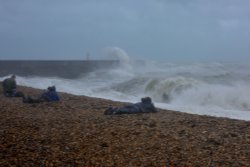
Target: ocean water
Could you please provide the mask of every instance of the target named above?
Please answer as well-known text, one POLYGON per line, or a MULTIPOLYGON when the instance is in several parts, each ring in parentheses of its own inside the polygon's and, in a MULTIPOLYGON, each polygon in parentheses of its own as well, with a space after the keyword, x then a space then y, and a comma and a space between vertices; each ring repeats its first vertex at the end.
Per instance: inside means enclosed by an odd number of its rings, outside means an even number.
MULTIPOLYGON (((141 97, 150 96, 157 107, 165 109, 169 109, 178 111, 203 115, 208 115, 220 117, 225 117, 244 120, 250 120, 250 63, 190 63, 186 64, 148 61, 132 61, 127 55, 123 56, 118 67, 104 70, 104 69, 93 71, 80 76, 80 77, 68 79, 59 77, 23 76, 17 76, 17 83, 20 85, 43 89, 47 89, 47 86, 55 85, 58 91, 65 92, 77 95, 83 95, 127 102, 139 102, 141 97)), ((1 81, 9 76, 0 77, 1 81)))

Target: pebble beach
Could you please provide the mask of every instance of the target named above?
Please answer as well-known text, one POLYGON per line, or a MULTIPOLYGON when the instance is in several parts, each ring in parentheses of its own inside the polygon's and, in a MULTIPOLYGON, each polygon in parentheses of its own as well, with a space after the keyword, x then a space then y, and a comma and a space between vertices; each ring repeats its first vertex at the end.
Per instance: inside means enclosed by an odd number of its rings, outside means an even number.
MULTIPOLYGON (((202 166, 200 167, 209 166, 250 166, 250 122, 248 121, 197 115, 161 109, 156 113, 121 115, 104 115, 103 113, 109 106, 122 106, 126 103, 84 96, 77 96, 61 92, 59 94, 61 98, 60 102, 32 104, 27 104, 23 103, 21 98, 7 98, 2 94, 2 90, 0 87, 0 166, 68 166, 100 166, 104 167, 145 166, 153 166, 157 167, 164 166, 202 166)), ((27 87, 18 86, 18 90, 33 97, 37 97, 43 90, 35 89, 27 87)))

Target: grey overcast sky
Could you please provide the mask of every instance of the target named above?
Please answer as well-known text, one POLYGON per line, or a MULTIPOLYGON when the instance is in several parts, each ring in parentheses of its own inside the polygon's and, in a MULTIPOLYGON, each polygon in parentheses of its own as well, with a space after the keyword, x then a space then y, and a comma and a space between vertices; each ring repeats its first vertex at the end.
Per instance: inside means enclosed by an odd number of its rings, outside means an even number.
POLYGON ((250 61, 250 0, 0 0, 0 59, 85 59, 86 52, 89 52, 92 58, 102 57, 103 51, 106 47, 117 47, 122 49, 127 52, 130 57, 134 58, 169 61, 173 62, 180 61, 250 61))

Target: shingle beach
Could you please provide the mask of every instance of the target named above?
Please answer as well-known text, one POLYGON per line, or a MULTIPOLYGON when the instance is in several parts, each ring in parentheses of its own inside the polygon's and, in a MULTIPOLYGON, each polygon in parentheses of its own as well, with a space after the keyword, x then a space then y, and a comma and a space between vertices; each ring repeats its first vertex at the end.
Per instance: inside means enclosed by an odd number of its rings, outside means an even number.
MULTIPOLYGON (((104 115, 103 112, 110 106, 123 106, 125 103, 83 96, 77 96, 64 93, 59 93, 61 98, 60 102, 34 104, 24 104, 20 98, 5 98, 0 87, 0 166, 39 166, 43 167, 52 166, 96 166, 109 167, 116 166, 120 167, 129 166, 153 166, 157 167, 164 166, 202 166, 200 167, 209 166, 250 166, 250 122, 246 121, 195 115, 178 112, 159 109, 159 113, 122 115, 104 115)), ((27 95, 38 96, 42 90, 19 86, 18 89, 22 91, 27 95)))

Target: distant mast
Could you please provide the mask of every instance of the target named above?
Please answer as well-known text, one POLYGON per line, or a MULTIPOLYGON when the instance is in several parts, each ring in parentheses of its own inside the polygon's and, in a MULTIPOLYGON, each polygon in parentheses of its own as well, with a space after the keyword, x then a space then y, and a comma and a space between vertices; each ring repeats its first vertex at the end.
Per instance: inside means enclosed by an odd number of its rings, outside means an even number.
POLYGON ((86 60, 90 60, 90 55, 88 51, 86 54, 86 60))

